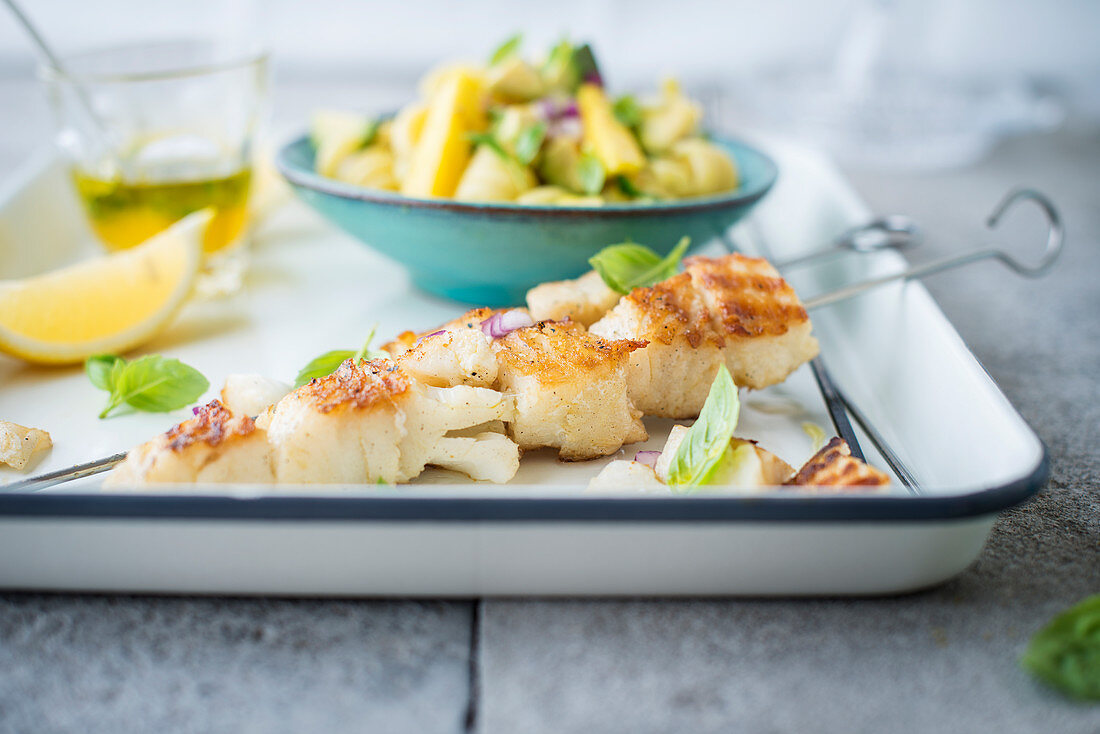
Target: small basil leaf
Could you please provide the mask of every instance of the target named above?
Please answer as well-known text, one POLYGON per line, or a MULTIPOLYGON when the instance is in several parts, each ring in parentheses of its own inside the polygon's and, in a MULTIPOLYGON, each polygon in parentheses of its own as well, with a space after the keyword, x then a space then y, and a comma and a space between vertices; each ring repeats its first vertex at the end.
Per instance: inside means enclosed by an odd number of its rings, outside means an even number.
POLYGON ((357 353, 351 350, 333 350, 316 357, 300 370, 295 380, 295 388, 300 387, 315 378, 323 378, 333 373, 345 360, 354 358, 357 353))
POLYGON ((507 39, 494 50, 490 56, 489 64, 494 65, 503 61, 518 52, 523 40, 522 34, 516 34, 507 39))
POLYGON ((548 127, 546 121, 541 121, 524 128, 518 136, 515 143, 516 157, 522 165, 530 165, 537 155, 545 139, 548 127))
POLYGON ((581 156, 578 166, 578 177, 583 189, 586 194, 593 195, 600 193, 604 186, 606 179, 606 173, 603 164, 592 154, 586 153, 581 156))
POLYGON ((1081 700, 1100 700, 1100 593, 1087 598, 1056 617, 1033 636, 1020 662, 1023 667, 1044 682, 1071 697, 1081 700))
POLYGON ((675 451, 669 467, 668 485, 674 489, 698 487, 706 482, 729 448, 738 419, 740 406, 736 387, 724 363, 719 369, 699 416, 675 451))
POLYGON ((173 358, 166 358, 159 355, 147 355, 127 364, 117 377, 113 399, 117 398, 138 410, 149 412, 165 412, 177 409, 195 402, 209 387, 209 382, 198 370, 173 358))
POLYGON ((94 386, 108 392, 112 392, 114 383, 114 367, 119 364, 125 365, 125 360, 115 355, 98 355, 87 358, 85 362, 85 371, 94 386))
POLYGON ((662 258, 652 250, 645 246, 632 243, 624 243, 605 247, 588 261, 609 287, 624 295, 639 287, 647 287, 671 277, 676 274, 680 262, 690 243, 690 237, 683 237, 666 257, 662 258))
POLYGON ((579 82, 595 84, 602 87, 604 84, 596 58, 589 44, 584 44, 573 49, 572 64, 579 82))
POLYGON ((637 127, 641 124, 642 118, 642 113, 641 108, 634 97, 631 95, 622 95, 614 103, 612 107, 613 113, 617 120, 625 126, 632 129, 637 127))

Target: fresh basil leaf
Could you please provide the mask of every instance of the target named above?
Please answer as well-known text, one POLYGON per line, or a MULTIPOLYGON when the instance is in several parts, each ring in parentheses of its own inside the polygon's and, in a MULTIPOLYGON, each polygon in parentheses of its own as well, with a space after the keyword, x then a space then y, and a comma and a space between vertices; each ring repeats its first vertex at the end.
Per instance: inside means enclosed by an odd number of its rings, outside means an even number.
POLYGON ((572 56, 572 64, 579 82, 595 84, 602 87, 604 84, 596 58, 590 46, 586 43, 574 49, 572 56))
POLYGON ((602 163, 592 154, 586 153, 581 156, 578 165, 578 177, 583 189, 586 194, 593 195, 600 193, 604 186, 606 179, 606 172, 602 163))
POLYGON ((680 261, 690 244, 690 237, 683 237, 664 259, 648 247, 632 243, 624 243, 605 247, 588 261, 609 287, 622 294, 627 294, 635 288, 651 286, 676 274, 680 261))
POLYGON ((506 40, 493 51, 489 60, 489 65, 494 65, 503 61, 518 52, 522 43, 523 35, 517 33, 506 40))
POLYGON ((1087 598, 1056 617, 1033 636, 1020 662, 1023 667, 1044 682, 1070 697, 1081 700, 1100 700, 1100 593, 1087 598))
POLYGON ((641 198, 647 195, 636 187, 626 176, 621 174, 617 176, 616 181, 619 188, 623 193, 625 195, 633 199, 641 198))
POLYGON ((97 355, 85 359, 85 371, 94 386, 108 392, 112 392, 114 383, 114 368, 120 364, 124 365, 126 360, 114 355, 97 355))
POLYGON ((300 387, 315 378, 323 378, 335 372, 345 360, 352 359, 356 365, 363 359, 371 360, 376 358, 389 356, 384 352, 370 349, 370 345, 376 333, 377 324, 373 324, 364 343, 358 351, 346 350, 333 350, 316 357, 300 370, 295 380, 295 388, 300 387))
POLYGON ((612 109, 614 115, 619 122, 628 128, 632 129, 637 127, 641 124, 642 118, 642 113, 641 108, 634 97, 631 95, 622 95, 613 104, 612 109))
POLYGON ((126 404, 144 412, 165 412, 177 409, 195 402, 209 387, 209 382, 198 370, 173 358, 166 358, 159 355, 147 355, 128 363, 115 384, 115 392, 126 404))
POLYGON ((125 359, 120 359, 113 364, 109 378, 112 392, 116 390, 118 385, 120 384, 121 376, 129 364, 125 359))
POLYGON ((300 387, 313 379, 326 377, 334 372, 343 362, 356 356, 356 352, 351 350, 334 350, 325 353, 315 358, 299 371, 295 381, 295 388, 300 387))
POLYGON ((698 487, 706 482, 729 448, 738 419, 740 406, 737 389, 724 363, 719 369, 699 416, 675 451, 669 469, 668 484, 673 490, 698 487))
POLYGON ((523 129, 516 138, 515 147, 516 157, 521 164, 530 165, 537 155, 545 139, 548 127, 546 121, 539 121, 523 129))

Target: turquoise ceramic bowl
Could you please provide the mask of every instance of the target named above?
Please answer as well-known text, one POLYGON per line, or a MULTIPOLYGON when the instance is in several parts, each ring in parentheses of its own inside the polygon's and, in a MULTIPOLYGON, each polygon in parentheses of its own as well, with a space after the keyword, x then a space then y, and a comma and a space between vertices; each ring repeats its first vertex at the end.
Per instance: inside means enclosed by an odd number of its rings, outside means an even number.
POLYGON ((746 144, 732 140, 714 140, 735 158, 741 178, 740 188, 722 195, 650 204, 608 205, 594 208, 458 202, 446 199, 420 199, 343 183, 314 173, 314 149, 305 135, 286 144, 276 156, 279 169, 301 198, 333 223, 372 248, 407 266, 415 285, 434 294, 477 305, 498 306, 521 304, 528 289, 541 282, 577 277, 590 268, 588 259, 606 245, 631 240, 665 254, 686 234, 698 248, 737 223, 769 191, 777 177, 777 167, 769 157, 746 144))

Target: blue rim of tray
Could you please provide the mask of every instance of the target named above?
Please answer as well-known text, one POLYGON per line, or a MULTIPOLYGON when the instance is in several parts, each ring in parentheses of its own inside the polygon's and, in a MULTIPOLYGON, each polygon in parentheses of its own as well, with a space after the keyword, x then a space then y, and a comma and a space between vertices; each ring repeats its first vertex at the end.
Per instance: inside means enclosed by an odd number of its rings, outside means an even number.
POLYGON ((901 496, 691 497, 674 498, 416 497, 324 497, 296 495, 252 497, 176 495, 109 495, 84 493, 0 494, 0 518, 191 520, 199 521, 352 522, 626 522, 905 522, 962 519, 992 514, 1026 501, 1040 491, 1050 472, 1048 448, 1041 444, 1041 458, 1029 473, 1002 485, 962 495, 905 497, 901 496))

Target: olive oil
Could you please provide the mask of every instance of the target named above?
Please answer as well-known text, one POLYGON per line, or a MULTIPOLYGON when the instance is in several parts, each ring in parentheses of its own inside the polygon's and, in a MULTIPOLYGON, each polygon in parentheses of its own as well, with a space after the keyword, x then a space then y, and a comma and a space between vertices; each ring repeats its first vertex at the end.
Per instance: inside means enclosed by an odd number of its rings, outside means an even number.
POLYGON ((215 211, 204 235, 203 250, 208 254, 216 252, 232 244, 241 236, 248 219, 247 206, 251 177, 249 168, 225 176, 201 179, 164 181, 156 180, 125 181, 120 179, 103 180, 76 169, 73 174, 77 191, 89 217, 93 230, 109 250, 123 250, 137 245, 191 213, 211 206, 215 211))

